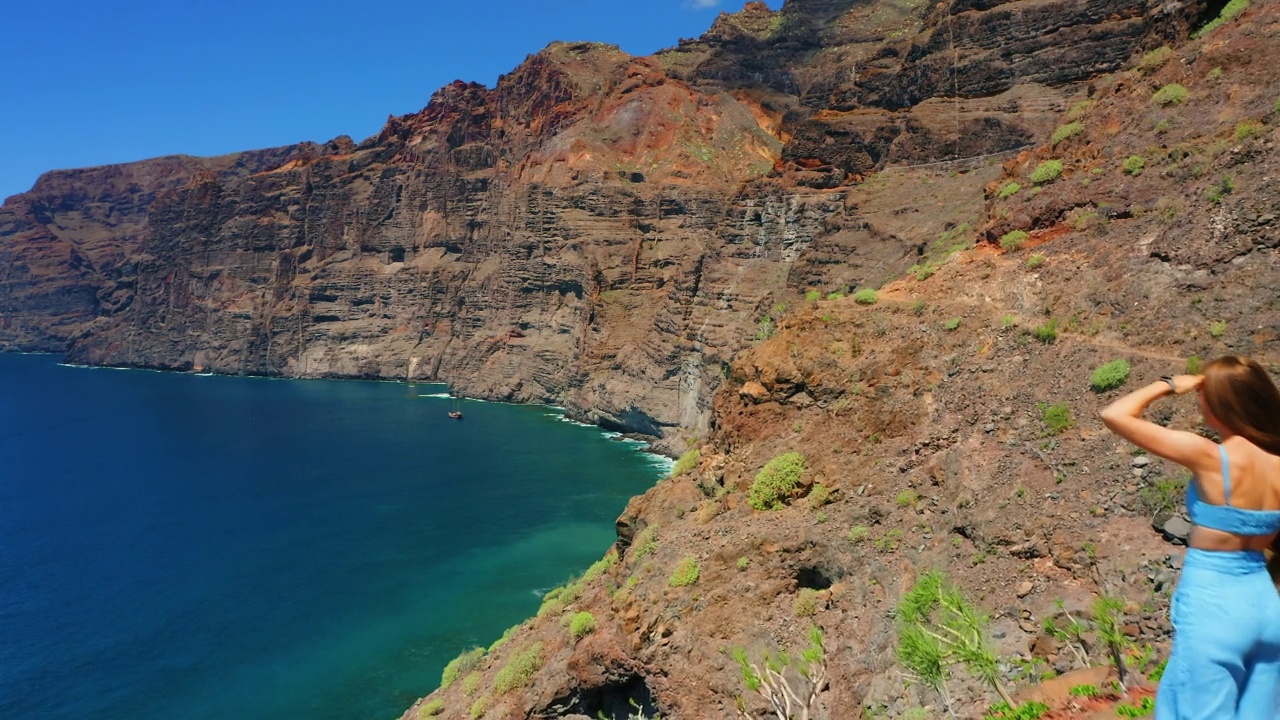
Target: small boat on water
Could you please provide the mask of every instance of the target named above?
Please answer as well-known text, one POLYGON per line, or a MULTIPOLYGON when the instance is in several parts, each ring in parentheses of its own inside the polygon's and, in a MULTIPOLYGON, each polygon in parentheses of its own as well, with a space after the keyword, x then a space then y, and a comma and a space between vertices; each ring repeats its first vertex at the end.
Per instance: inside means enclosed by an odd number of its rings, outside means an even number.
POLYGON ((448 414, 449 418, 461 420, 463 417, 463 413, 460 411, 450 411, 448 414))

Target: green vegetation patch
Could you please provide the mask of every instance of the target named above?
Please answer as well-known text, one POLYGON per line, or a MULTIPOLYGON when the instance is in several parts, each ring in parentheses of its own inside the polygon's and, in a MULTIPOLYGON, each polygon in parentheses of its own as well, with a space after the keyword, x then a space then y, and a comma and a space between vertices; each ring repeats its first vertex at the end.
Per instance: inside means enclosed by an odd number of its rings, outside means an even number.
POLYGON ((1220 181, 1211 186, 1206 193, 1207 197, 1211 202, 1218 203, 1227 195, 1231 193, 1236 189, 1236 185, 1233 179, 1229 176, 1224 175, 1220 181))
POLYGON ((1138 155, 1133 155, 1126 158, 1123 162, 1122 167, 1125 172, 1132 176, 1138 176, 1145 170, 1145 157, 1138 155))
POLYGON ((803 588, 799 590, 793 606, 794 615, 801 618, 806 617, 813 617, 817 611, 817 591, 811 588, 803 588))
POLYGON ((1243 140, 1263 134, 1265 127, 1261 122, 1254 120, 1246 120, 1237 124, 1234 133, 1235 140, 1243 140))
POLYGON ((672 477, 680 476, 696 468, 701 459, 700 449, 694 448, 681 455, 674 465, 671 472, 672 477))
POLYGON ((1036 327, 1032 331, 1032 336, 1039 341, 1048 344, 1055 342, 1058 336, 1057 328, 1058 324, 1057 319, 1050 319, 1045 323, 1036 327))
POLYGON ((1219 338, 1225 334, 1228 324, 1224 321, 1216 321, 1210 325, 1210 335, 1214 338, 1219 338))
POLYGON ((490 699, 487 695, 476 699, 470 707, 469 711, 469 715, 472 720, 477 720, 482 717, 487 711, 490 699))
POLYGON ((432 717, 440 715, 444 709, 444 704, 443 700, 437 698, 429 701, 420 707, 420 717, 432 717))
POLYGON ((1046 263, 1046 257, 1041 254, 1033 254, 1026 260, 1026 267, 1029 269, 1035 269, 1046 263))
POLYGON ((1098 367, 1091 376, 1090 383, 1095 392, 1103 392, 1117 388, 1127 382, 1130 372, 1130 364, 1125 359, 1118 359, 1106 363, 1098 367))
POLYGON ((863 305, 872 305, 876 304, 878 297, 876 291, 870 288, 864 288, 855 292, 853 296, 854 301, 863 305))
POLYGON ((1176 83, 1171 83, 1162 87, 1153 94, 1152 101, 1157 104, 1163 106, 1176 106, 1186 101, 1189 96, 1189 91, 1183 85, 1176 83))
POLYGON ((959 328, 962 322, 961 318, 953 318, 944 322, 943 326, 945 330, 949 331, 953 331, 959 328))
POLYGON ((1019 250, 1029 237, 1028 232, 1021 230, 1013 230, 1001 236, 999 242, 1002 249, 1013 251, 1019 250))
POLYGON ((1014 707, 1005 702, 999 702, 989 708, 987 714, 983 715, 983 720, 1037 720, 1051 709, 1045 704, 1037 701, 1029 701, 1014 707))
POLYGON ((686 587, 695 584, 698 580, 700 576, 700 571, 698 562, 696 558, 692 556, 685 556, 678 564, 668 579, 669 586, 674 587, 686 587))
POLYGON ((1057 128, 1051 136, 1051 145, 1056 146, 1065 140, 1078 134, 1084 131, 1085 127, 1081 121, 1074 121, 1057 128))
POLYGON ((569 623, 569 629, 572 636, 575 641, 579 640, 591 633, 596 629, 596 622, 592 613, 584 611, 573 615, 569 623))
POLYGON ((1063 162, 1057 159, 1050 159, 1040 163, 1033 172, 1030 179, 1034 183, 1038 185, 1052 181, 1059 177, 1063 171, 1064 167, 1063 162))
POLYGON ((1174 54, 1172 48, 1168 46, 1163 46, 1145 54, 1138 62, 1135 67, 1141 72, 1148 73, 1158 69, 1164 65, 1174 54))
POLYGON ((817 509, 825 505, 831 501, 832 493, 832 489, 821 483, 816 483, 813 487, 808 496, 808 503, 812 509, 817 509))
POLYGON ((772 510, 781 509, 795 490, 807 465, 806 457, 801 453, 793 451, 774 457, 757 473, 749 490, 748 500, 751 506, 758 510, 772 510))
POLYGON ((443 670, 440 686, 442 690, 449 687, 460 678, 472 672, 478 665, 485 653, 484 648, 475 647, 464 652, 449 662, 443 670))
POLYGON ((997 199, 1006 199, 1017 193, 1022 187, 1017 181, 1010 181, 1001 187, 997 194, 997 199))
POLYGON ((1218 17, 1212 20, 1203 27, 1192 34, 1192 39, 1198 39, 1216 30, 1242 13, 1251 5, 1250 0, 1230 0, 1222 9, 1218 17))
POLYGON ((532 679, 534 675, 542 666, 545 661, 542 643, 538 642, 509 658, 507 663, 497 674, 494 681, 494 689, 499 693, 505 693, 517 688, 526 686, 532 679))
POLYGON ((1040 403, 1038 407, 1042 414, 1042 421, 1045 425, 1049 435, 1057 435, 1069 428, 1075 423, 1066 403, 1040 403))
POLYGON ((652 553, 656 550, 658 542, 658 524, 652 524, 647 526, 634 536, 631 548, 630 555, 632 560, 638 560, 643 557, 652 553))

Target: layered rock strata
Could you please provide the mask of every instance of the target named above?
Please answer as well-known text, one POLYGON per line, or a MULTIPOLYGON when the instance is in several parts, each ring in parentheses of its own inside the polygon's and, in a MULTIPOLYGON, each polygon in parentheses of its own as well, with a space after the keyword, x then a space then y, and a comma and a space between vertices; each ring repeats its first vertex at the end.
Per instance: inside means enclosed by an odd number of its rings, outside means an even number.
POLYGON ((0 348, 65 351, 74 362, 288 376, 444 380, 465 395, 564 404, 574 416, 609 427, 664 437, 675 447, 707 429, 711 394, 733 354, 769 332, 777 307, 810 287, 824 293, 880 284, 914 263, 921 249, 865 217, 845 189, 876 169, 985 155, 1025 147, 1096 73, 1119 67, 1137 50, 1185 30, 1201 6, 1118 0, 986 3, 789 1, 778 13, 757 2, 719 18, 707 35, 644 59, 601 44, 552 44, 489 88, 458 82, 439 90, 422 112, 390 119, 380 134, 359 144, 343 139, 209 159, 166 158, 104 168, 49 173, 29 192, 9 199, 0 211, 0 348))

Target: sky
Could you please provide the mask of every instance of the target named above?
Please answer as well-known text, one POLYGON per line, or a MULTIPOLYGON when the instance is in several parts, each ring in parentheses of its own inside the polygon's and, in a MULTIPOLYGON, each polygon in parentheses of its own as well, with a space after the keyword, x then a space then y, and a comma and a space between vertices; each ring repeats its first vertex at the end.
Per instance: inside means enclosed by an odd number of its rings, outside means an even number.
MULTIPOLYGON (((31 0, 8 3, 0 27, 0 199, 27 190, 45 171, 132 161, 170 154, 208 156, 311 140, 321 142, 346 134, 359 141, 377 133, 388 117, 421 110, 436 89, 458 78, 492 86, 498 77, 553 40, 610 42, 635 55, 645 55, 705 32, 719 12, 740 10, 745 0, 451 0, 367 0, 165 0, 31 0)), ((769 7, 780 9, 783 0, 768 0, 769 7)))

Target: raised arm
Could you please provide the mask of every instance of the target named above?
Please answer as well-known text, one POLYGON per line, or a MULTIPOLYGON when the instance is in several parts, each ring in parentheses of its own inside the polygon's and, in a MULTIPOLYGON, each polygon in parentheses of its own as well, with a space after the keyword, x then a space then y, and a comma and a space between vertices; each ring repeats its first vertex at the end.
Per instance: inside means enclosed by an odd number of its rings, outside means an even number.
POLYGON ((1151 453, 1180 464, 1198 474, 1201 470, 1217 468, 1218 452, 1213 441, 1190 432, 1173 430, 1145 420, 1141 416, 1148 404, 1165 395, 1187 393, 1199 389, 1203 376, 1180 375, 1172 378, 1172 382, 1162 380, 1138 389, 1118 399, 1102 411, 1101 418, 1108 428, 1124 439, 1151 453))

